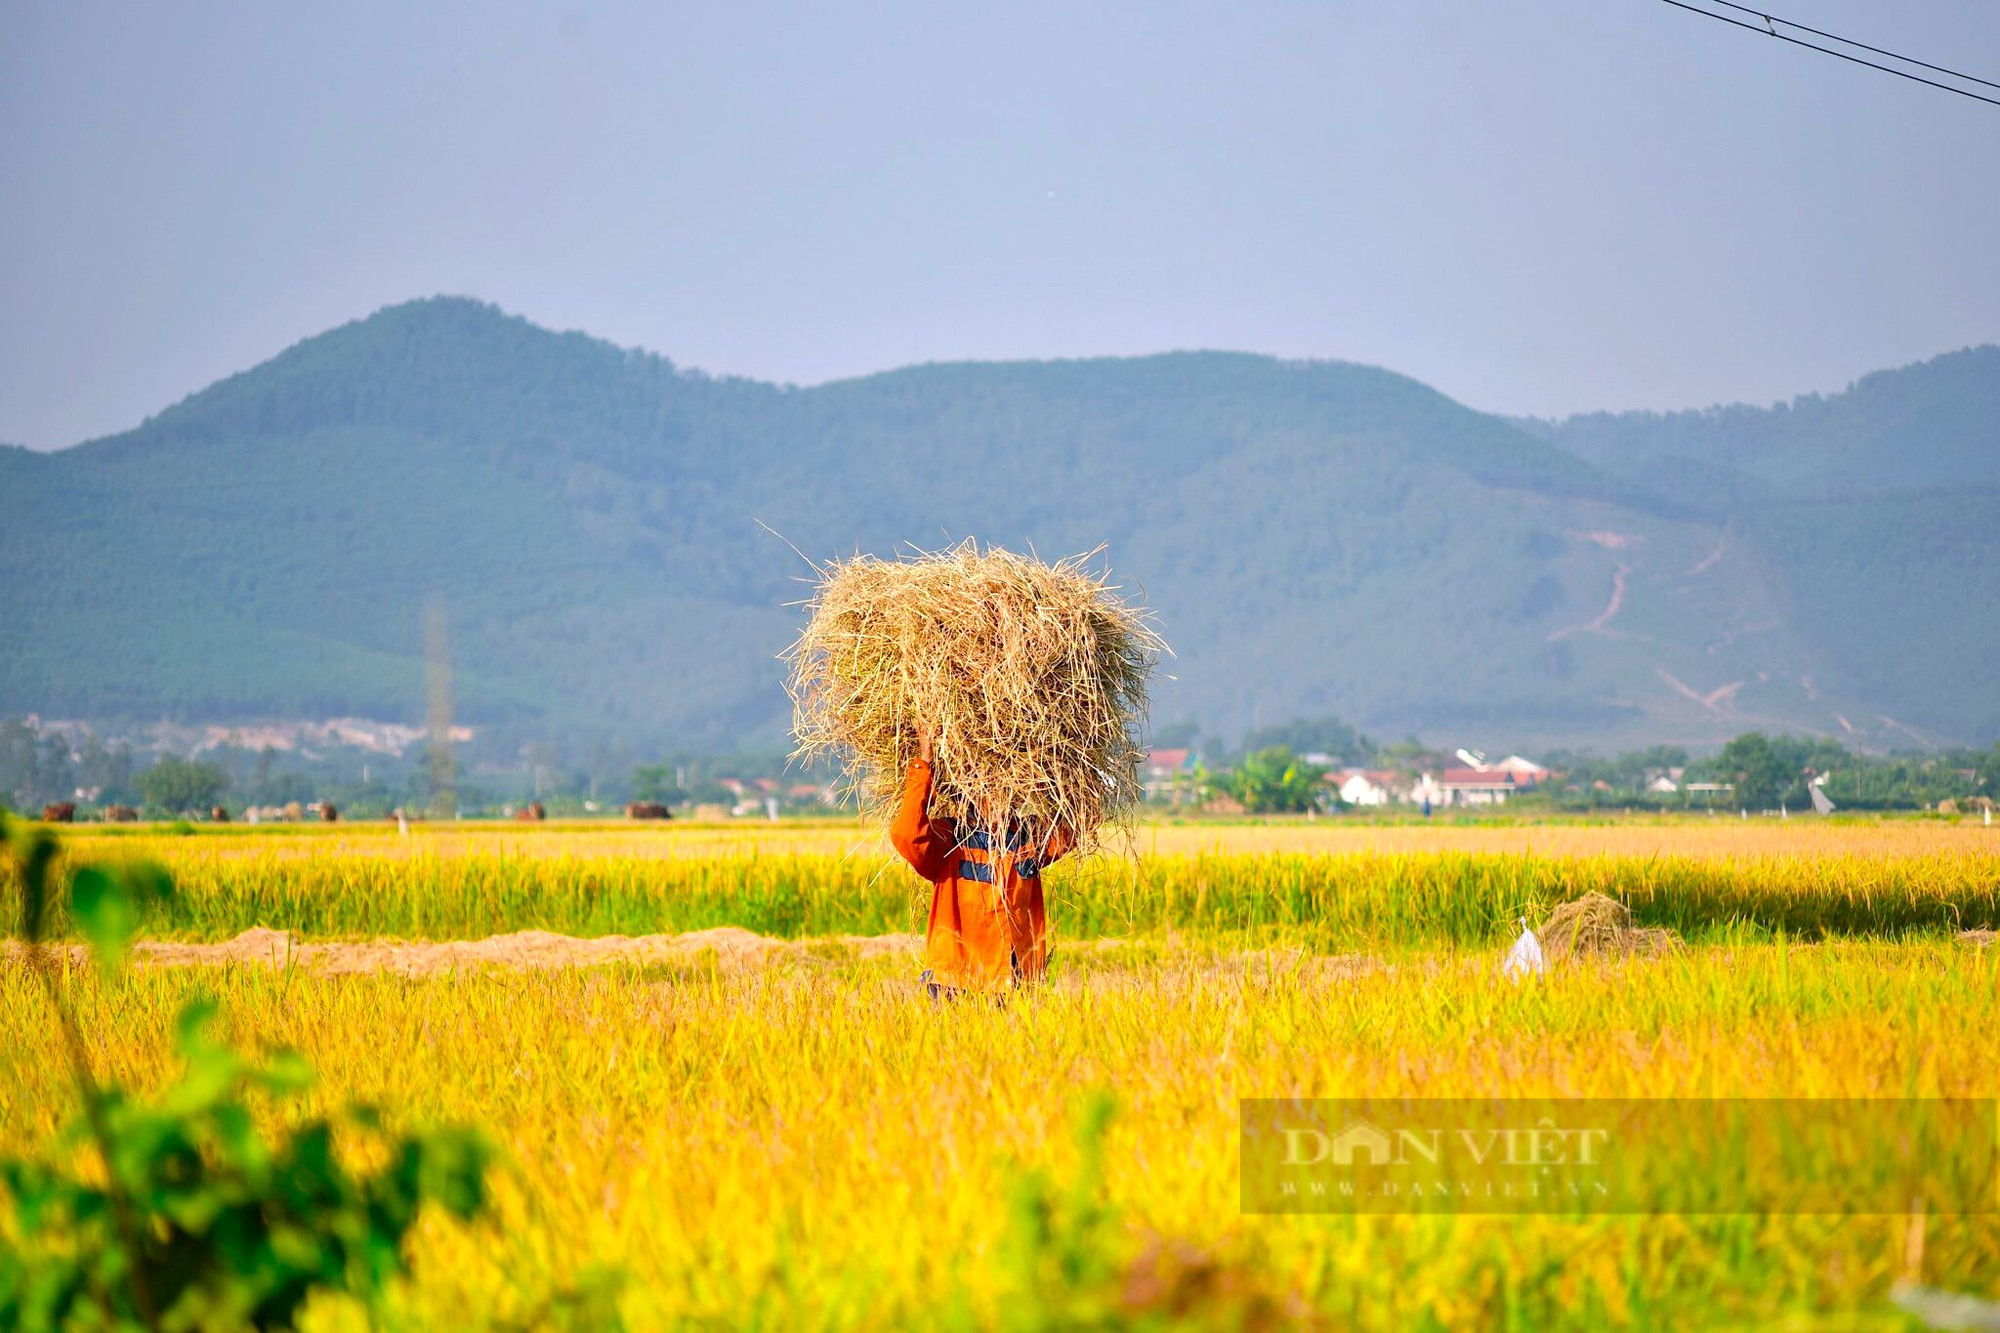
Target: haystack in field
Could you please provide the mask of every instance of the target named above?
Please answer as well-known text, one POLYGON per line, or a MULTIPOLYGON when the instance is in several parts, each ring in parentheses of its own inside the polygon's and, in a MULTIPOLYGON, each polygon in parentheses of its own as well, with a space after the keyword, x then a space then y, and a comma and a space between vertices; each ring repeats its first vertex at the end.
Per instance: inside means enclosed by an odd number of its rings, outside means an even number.
POLYGON ((1593 958, 1655 957, 1680 948, 1680 939, 1671 929, 1634 927, 1629 907, 1605 895, 1594 891, 1556 907, 1537 933, 1549 964, 1593 958))
POLYGON ((1098 829, 1141 797, 1136 736, 1145 715, 1148 677, 1165 648, 1144 613, 1084 566, 1096 553, 1050 563, 970 543, 893 562, 864 556, 822 567, 807 624, 788 654, 797 758, 838 757, 850 783, 873 813, 890 813, 926 727, 934 738, 933 814, 983 825, 1015 815, 1038 840, 1061 822, 1090 850, 1098 829))

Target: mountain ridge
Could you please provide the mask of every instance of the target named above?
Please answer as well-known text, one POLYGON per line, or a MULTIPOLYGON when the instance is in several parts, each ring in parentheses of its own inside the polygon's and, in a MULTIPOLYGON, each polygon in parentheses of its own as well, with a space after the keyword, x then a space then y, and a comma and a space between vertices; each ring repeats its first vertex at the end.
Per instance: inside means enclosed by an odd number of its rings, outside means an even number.
POLYGON ((0 450, 0 615, 37 630, 0 670, 0 711, 263 716, 299 709, 409 718, 422 702, 419 621, 431 599, 447 604, 466 709, 502 727, 656 736, 708 747, 781 740, 786 710, 774 658, 795 630, 798 559, 755 525, 761 519, 815 557, 975 537, 1060 554, 1110 543, 1112 568, 1145 587, 1181 657, 1155 716, 1231 732, 1312 712, 1336 711, 1380 732, 1481 728, 1497 742, 1705 740, 1757 725, 1831 731, 1863 744, 1905 724, 1952 739, 2000 734, 2000 693, 1969 678, 1994 645, 1996 548, 1977 487, 1981 412, 2000 401, 2000 348, 1865 377, 1795 423, 1723 408, 1716 422, 1512 421, 1473 410, 1405 375, 1349 362, 1293 362, 1228 351, 1004 363, 940 362, 801 388, 706 374, 576 333, 556 333, 466 298, 428 298, 338 326, 186 397, 130 431, 47 453, 0 450), (1897 680, 1897 649, 1933 641, 1951 690, 1897 680), (1840 448, 1834 485, 1797 476, 1829 439, 1840 448), (1950 427, 1942 461, 1913 446, 1908 431, 1950 427), (1857 483, 1859 462, 1881 455, 1906 474, 1857 483), (1863 535, 1885 568, 1851 567, 1851 534, 1863 535), (1893 600, 1892 637, 1865 610, 1893 600))
POLYGON ((1524 428, 1578 455, 1631 476, 1633 467, 1673 459, 1723 464, 1731 454, 1751 457, 1748 476, 1821 497, 1872 493, 1879 488, 1870 473, 1884 466, 1922 464, 1925 470, 1905 490, 2000 483, 2000 451, 1993 450, 1993 422, 2000 419, 2000 346, 1984 343, 1900 367, 1867 373, 1839 392, 1803 394, 1765 408, 1736 404, 1673 412, 1588 413, 1555 420, 1521 419, 1524 428), (1930 447, 1916 454, 1905 451, 1910 438, 1921 437, 1930 447))

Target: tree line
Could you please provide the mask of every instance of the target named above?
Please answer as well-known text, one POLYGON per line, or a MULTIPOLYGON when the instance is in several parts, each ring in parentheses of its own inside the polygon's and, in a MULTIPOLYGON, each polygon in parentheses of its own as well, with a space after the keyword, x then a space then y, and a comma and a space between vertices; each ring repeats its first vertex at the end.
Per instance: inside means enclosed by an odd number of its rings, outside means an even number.
MULTIPOLYGON (((1735 736, 1713 754, 1695 755, 1682 746, 1657 745, 1606 756, 1586 750, 1554 750, 1535 756, 1552 774, 1547 781, 1512 798, 1529 806, 1573 810, 1606 808, 1771 810, 1811 808, 1810 787, 1817 785, 1837 808, 1861 811, 1917 811, 2000 801, 2000 742, 1987 749, 1962 748, 1878 755, 1853 752, 1830 738, 1770 735, 1754 731, 1735 736)), ((1343 766, 1390 772, 1407 781, 1464 765, 1457 756, 1414 739, 1384 745, 1333 717, 1300 720, 1252 731, 1238 747, 1200 736, 1194 727, 1167 728, 1153 737, 1155 746, 1201 746, 1203 757, 1168 801, 1229 796, 1253 814, 1337 809, 1342 804, 1329 779, 1343 766)))
MULTIPOLYGON (((724 754, 669 752, 648 759, 610 748, 581 755, 555 743, 531 743, 503 770, 500 755, 476 753, 474 765, 455 754, 444 770, 435 769, 420 745, 404 756, 320 756, 220 747, 195 755, 141 755, 127 742, 11 718, 0 722, 0 804, 31 812, 48 803, 75 802, 85 809, 127 804, 157 816, 327 801, 359 817, 439 808, 438 772, 451 776, 451 806, 472 815, 537 800, 554 814, 585 815, 636 800, 674 805, 731 804, 738 798, 727 780, 776 779, 782 805, 820 805, 786 796, 793 787, 826 785, 834 774, 793 768, 782 751, 724 754)), ((1873 755, 1853 752, 1832 739, 1746 732, 1707 756, 1674 746, 1652 746, 1611 755, 1561 749, 1533 756, 1553 773, 1546 783, 1513 799, 1551 808, 1747 809, 1808 808, 1814 783, 1841 809, 1918 810, 2000 799, 2000 747, 1873 755)), ((1186 726, 1162 728, 1148 739, 1154 747, 1185 745, 1199 752, 1178 797, 1231 796, 1253 814, 1338 808, 1332 773, 1351 766, 1408 776, 1461 766, 1455 755, 1412 738, 1385 744, 1330 715, 1258 728, 1233 747, 1186 726)))

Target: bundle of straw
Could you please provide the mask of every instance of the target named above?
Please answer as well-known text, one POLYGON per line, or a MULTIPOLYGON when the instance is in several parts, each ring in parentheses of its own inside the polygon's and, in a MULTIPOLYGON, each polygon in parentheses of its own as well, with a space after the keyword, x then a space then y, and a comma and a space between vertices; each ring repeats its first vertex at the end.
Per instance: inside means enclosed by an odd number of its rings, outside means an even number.
POLYGON ((927 732, 934 742, 932 814, 988 828, 1018 818, 1038 840, 1060 823, 1068 826, 1084 851, 1094 847, 1097 830, 1141 797, 1136 736, 1145 715, 1148 676, 1165 648, 1144 611, 1119 599, 1116 589, 1084 568, 1098 551, 1051 564, 970 542, 892 562, 864 556, 820 567, 807 626, 788 653, 798 758, 838 757, 850 785, 877 816, 892 813, 906 770, 927 732))
POLYGON ((1629 907, 1596 891, 1557 906, 1537 933, 1550 964, 1604 957, 1653 957, 1671 953, 1679 947, 1680 939, 1671 929, 1635 927, 1629 907))

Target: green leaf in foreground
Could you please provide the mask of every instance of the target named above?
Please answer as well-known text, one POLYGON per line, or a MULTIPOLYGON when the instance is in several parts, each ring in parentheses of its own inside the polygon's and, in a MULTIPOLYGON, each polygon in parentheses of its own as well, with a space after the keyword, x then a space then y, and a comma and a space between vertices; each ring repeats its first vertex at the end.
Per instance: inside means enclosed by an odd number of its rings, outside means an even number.
MULTIPOLYGON (((408 1272, 405 1238, 427 1204, 463 1220, 481 1216, 488 1208, 487 1175, 496 1151, 479 1131, 454 1126, 393 1135, 371 1108, 351 1108, 274 1135, 261 1128, 246 1095, 288 1096, 310 1085, 313 1071, 296 1053, 251 1061, 215 1034, 217 1007, 206 998, 187 1005, 178 1019, 178 1048, 185 1066, 180 1079, 150 1104, 98 1083, 63 980, 47 967, 36 967, 70 1057, 82 1111, 39 1160, 0 1160, 0 1203, 12 1207, 12 1223, 0 1222, 0 1329, 139 1328, 289 1328, 316 1292, 341 1293, 374 1303, 387 1282, 408 1272), (336 1140, 344 1136, 372 1140, 384 1167, 370 1175, 350 1170, 336 1140)), ((69 877, 69 907, 107 978, 117 974, 151 904, 168 898, 173 888, 164 872, 149 866, 82 867, 69 877)), ((32 949, 40 943, 57 844, 45 830, 24 830, 0 811, 0 842, 11 852, 22 893, 22 932, 32 949)))
POLYGON ((101 972, 109 981, 118 975, 149 907, 170 898, 173 884, 163 870, 149 864, 122 866, 88 866, 75 871, 70 882, 70 910, 73 919, 89 941, 101 972))
POLYGON ((19 931, 22 937, 32 944, 40 939, 45 923, 49 874, 57 853, 57 840, 48 830, 27 825, 0 808, 0 846, 12 853, 22 889, 22 908, 19 931))
POLYGON ((97 1132, 82 1118, 65 1133, 51 1162, 0 1162, 0 1180, 11 1199, 21 1248, 0 1258, 0 1325, 32 1329, 150 1323, 135 1293, 146 1292, 160 1326, 289 1328, 316 1289, 375 1301, 386 1283, 408 1272, 405 1238, 427 1204, 465 1221, 483 1215, 488 1205, 487 1173, 496 1151, 476 1129, 446 1127, 393 1136, 366 1110, 309 1120, 284 1135, 261 1131, 244 1096, 255 1089, 282 1096, 305 1085, 311 1073, 296 1055, 256 1064, 213 1036, 214 1005, 198 1000, 181 1015, 180 1040, 186 1067, 181 1079, 152 1103, 133 1101, 114 1089, 97 1095, 97 1132), (375 1140, 388 1161, 380 1171, 362 1175, 346 1166, 336 1141, 343 1131, 375 1140), (84 1173, 66 1165, 78 1149, 98 1143, 109 1171, 84 1173), (135 1244, 115 1222, 120 1205, 136 1213, 135 1244))

